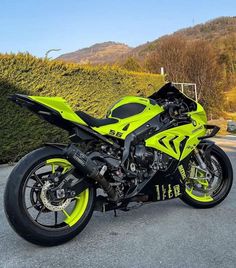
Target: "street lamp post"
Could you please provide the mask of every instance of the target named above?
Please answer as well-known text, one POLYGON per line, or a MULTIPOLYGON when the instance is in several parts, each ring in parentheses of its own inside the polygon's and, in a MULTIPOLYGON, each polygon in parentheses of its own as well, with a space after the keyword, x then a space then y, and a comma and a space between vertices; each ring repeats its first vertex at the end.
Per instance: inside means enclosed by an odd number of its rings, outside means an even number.
POLYGON ((51 59, 52 58, 48 58, 48 54, 54 51, 59 51, 62 49, 51 49, 49 50, 45 53, 45 57, 43 58, 47 59, 51 59))

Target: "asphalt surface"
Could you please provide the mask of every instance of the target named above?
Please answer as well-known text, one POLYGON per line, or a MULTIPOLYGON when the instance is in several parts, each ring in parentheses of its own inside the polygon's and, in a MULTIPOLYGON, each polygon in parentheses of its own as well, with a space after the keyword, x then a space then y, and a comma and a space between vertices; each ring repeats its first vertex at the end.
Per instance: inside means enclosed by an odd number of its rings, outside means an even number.
MULTIPOLYGON (((61 246, 49 248, 38 247, 27 242, 15 234, 8 224, 4 214, 3 205, 3 194, 6 180, 12 168, 8 166, 0 166, 0 267, 84 267, 113 267, 176 267, 195 267, 199 268, 204 267, 236 267, 236 189, 235 182, 229 195, 224 202, 216 207, 205 210, 195 209, 186 205, 179 199, 149 204, 128 212, 118 212, 118 217, 114 217, 112 212, 104 214, 96 212, 83 232, 73 240, 61 246)), ((228 137, 227 139, 216 139, 218 144, 227 151, 236 172, 236 139, 228 137)))

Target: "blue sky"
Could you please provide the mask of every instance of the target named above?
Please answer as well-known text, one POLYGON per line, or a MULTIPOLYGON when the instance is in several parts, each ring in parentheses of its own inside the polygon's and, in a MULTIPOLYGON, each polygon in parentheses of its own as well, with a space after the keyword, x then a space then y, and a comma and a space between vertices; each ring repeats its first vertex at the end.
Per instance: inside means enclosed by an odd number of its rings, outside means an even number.
POLYGON ((236 0, 117 0, 20 0, 0 0, 0 53, 10 52, 27 51, 34 55, 43 57, 46 51, 52 48, 60 48, 61 51, 50 55, 55 57, 60 54, 73 51, 97 43, 107 41, 115 41, 125 43, 131 46, 135 46, 155 39, 165 34, 171 33, 181 28, 191 26, 221 16, 236 16, 236 0))

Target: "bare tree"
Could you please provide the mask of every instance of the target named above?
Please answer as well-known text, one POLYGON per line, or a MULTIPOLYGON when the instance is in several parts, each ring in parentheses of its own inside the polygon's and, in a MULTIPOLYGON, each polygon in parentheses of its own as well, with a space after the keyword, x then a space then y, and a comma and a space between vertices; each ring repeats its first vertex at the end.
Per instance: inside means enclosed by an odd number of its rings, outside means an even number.
POLYGON ((170 81, 181 81, 185 80, 185 66, 186 62, 185 58, 186 50, 187 43, 185 39, 184 39, 179 36, 168 36, 170 37, 165 37, 160 40, 157 45, 154 52, 151 53, 147 60, 146 65, 148 70, 152 72, 160 72, 161 65, 162 67, 163 65, 170 81))
POLYGON ((223 96, 223 92, 222 88, 223 84, 223 75, 221 69, 217 63, 217 59, 216 54, 213 48, 209 44, 204 41, 196 41, 188 44, 188 49, 186 53, 186 67, 185 72, 187 77, 189 81, 193 81, 197 84, 198 92, 198 96, 201 102, 207 106, 206 108, 213 107, 211 108, 217 107, 217 109, 221 108, 222 104, 223 96))
POLYGON ((223 106, 223 90, 224 80, 223 73, 217 61, 217 57, 214 48, 205 41, 187 41, 179 36, 169 36, 171 37, 166 37, 160 40, 155 49, 148 58, 146 63, 146 67, 149 71, 157 73, 160 71, 160 67, 164 65, 168 80, 179 82, 192 82, 197 84, 198 94, 198 98, 204 105, 207 110, 214 110, 219 111, 223 106))

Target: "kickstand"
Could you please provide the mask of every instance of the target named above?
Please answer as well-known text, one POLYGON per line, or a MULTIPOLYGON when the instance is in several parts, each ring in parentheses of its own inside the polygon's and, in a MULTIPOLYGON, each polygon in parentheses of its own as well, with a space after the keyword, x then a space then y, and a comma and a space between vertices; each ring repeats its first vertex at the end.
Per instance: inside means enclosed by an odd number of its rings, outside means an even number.
POLYGON ((114 217, 117 217, 117 212, 115 208, 114 211, 114 217))

